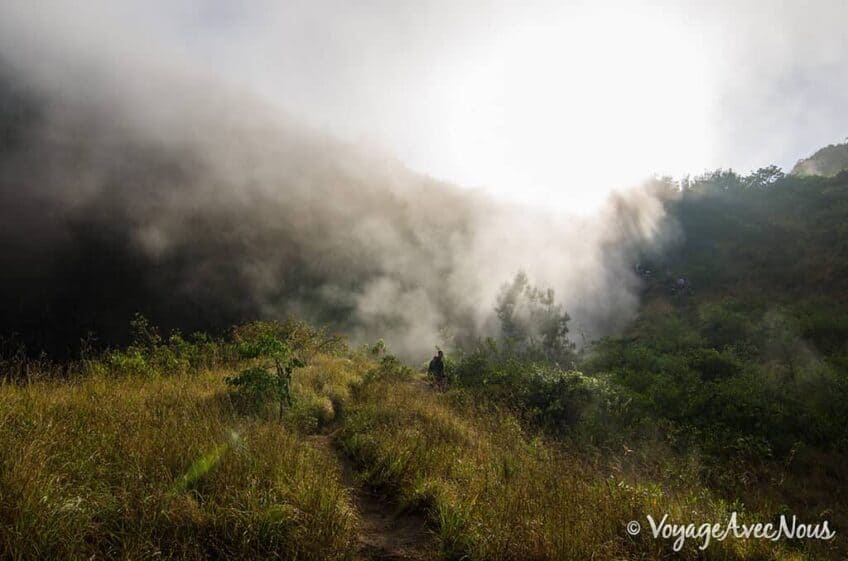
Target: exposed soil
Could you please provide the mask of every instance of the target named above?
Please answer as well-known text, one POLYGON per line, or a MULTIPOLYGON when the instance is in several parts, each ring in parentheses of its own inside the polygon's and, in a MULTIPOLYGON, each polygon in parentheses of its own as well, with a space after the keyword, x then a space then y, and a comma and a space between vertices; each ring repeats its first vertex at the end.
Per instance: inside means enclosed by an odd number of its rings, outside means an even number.
POLYGON ((428 529, 424 518, 420 513, 405 511, 395 502, 366 487, 357 475, 352 462, 335 444, 329 435, 316 435, 309 438, 315 445, 333 451, 341 464, 344 485, 350 488, 360 520, 358 555, 360 559, 367 560, 394 561, 426 561, 439 558, 438 548, 432 532, 428 529))

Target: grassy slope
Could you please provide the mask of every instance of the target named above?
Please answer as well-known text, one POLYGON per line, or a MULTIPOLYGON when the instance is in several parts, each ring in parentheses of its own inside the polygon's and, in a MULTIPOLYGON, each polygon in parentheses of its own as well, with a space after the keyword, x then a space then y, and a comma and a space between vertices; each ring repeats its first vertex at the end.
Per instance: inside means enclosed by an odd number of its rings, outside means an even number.
POLYGON ((734 509, 747 521, 771 520, 771 513, 745 511, 744 505, 728 503, 716 497, 694 477, 685 478, 686 466, 670 457, 659 470, 622 459, 597 461, 579 451, 543 438, 524 428, 509 411, 475 403, 471 395, 458 390, 438 395, 416 380, 389 379, 364 385, 347 416, 341 436, 344 447, 357 461, 371 484, 394 492, 405 504, 426 510, 442 541, 446 557, 478 559, 661 559, 670 556, 713 559, 802 559, 828 555, 826 550, 787 549, 786 544, 738 540, 715 543, 705 552, 698 552, 690 543, 679 555, 672 552, 670 543, 646 537, 631 538, 623 531, 627 521, 637 519, 645 525, 645 514, 660 516, 665 513, 678 522, 724 521, 734 509))
POLYGON ((344 398, 347 383, 358 378, 357 365, 345 359, 318 356, 313 367, 300 372, 293 391, 298 399, 282 426, 274 414, 256 416, 240 414, 227 395, 222 378, 232 372, 218 369, 172 376, 129 376, 114 378, 95 374, 70 382, 40 382, 24 386, 0 385, 0 557, 9 559, 152 558, 204 559, 209 557, 252 558, 342 559, 350 557, 357 523, 348 492, 340 483, 340 469, 332 454, 310 447, 302 437, 302 427, 314 427, 333 416, 332 400, 344 398))
MULTIPOLYGON (((311 445, 307 434, 329 428, 358 465, 366 481, 400 500, 408 508, 426 512, 446 558, 497 559, 661 559, 673 554, 669 543, 647 537, 631 538, 623 531, 627 521, 665 512, 678 521, 724 520, 730 511, 744 508, 721 501, 695 479, 682 478, 687 469, 672 458, 653 470, 625 458, 656 456, 655 451, 621 451, 621 456, 597 458, 535 434, 508 411, 478 401, 472 393, 458 390, 437 394, 409 370, 388 359, 380 366, 360 353, 316 354, 308 368, 297 371, 293 385, 295 400, 281 424, 273 407, 258 414, 244 414, 229 398, 222 378, 232 372, 219 368, 174 375, 108 376, 96 373, 75 380, 0 386, 0 558, 215 558, 355 559, 358 518, 332 452, 311 445)), ((727 541, 701 554, 688 545, 683 558, 740 559, 804 559, 818 554, 760 541, 727 541)), ((764 520, 764 513, 747 513, 748 520, 764 520)))

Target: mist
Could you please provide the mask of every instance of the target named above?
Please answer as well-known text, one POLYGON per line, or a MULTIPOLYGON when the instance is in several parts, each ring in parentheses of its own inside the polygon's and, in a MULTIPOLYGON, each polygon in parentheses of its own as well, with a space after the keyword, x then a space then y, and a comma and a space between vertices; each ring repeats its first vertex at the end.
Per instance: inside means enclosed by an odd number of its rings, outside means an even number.
POLYGON ((638 307, 638 279, 632 270, 636 254, 674 239, 674 226, 666 221, 662 198, 648 186, 613 195, 599 213, 589 216, 523 206, 413 172, 395 158, 364 143, 344 142, 294 117, 237 84, 228 83, 186 60, 137 45, 119 50, 31 18, 4 18, 0 55, 0 327, 3 336, 20 338, 30 349, 69 354, 90 331, 104 344, 120 342, 135 311, 168 329, 221 331, 238 321, 298 316, 347 333, 356 343, 384 338, 392 349, 414 359, 428 356, 434 344, 498 334, 493 309, 499 289, 522 270, 535 285, 551 287, 572 318, 572 332, 586 340, 617 331, 632 318, 638 307))

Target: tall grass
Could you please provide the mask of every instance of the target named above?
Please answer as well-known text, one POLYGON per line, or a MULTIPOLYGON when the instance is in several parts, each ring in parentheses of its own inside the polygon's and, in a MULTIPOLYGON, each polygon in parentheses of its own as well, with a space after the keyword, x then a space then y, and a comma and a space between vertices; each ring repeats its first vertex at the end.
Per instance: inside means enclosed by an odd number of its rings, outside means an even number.
MULTIPOLYGON (((549 391, 548 386, 512 387, 499 380, 496 393, 467 388, 435 393, 413 372, 385 352, 382 346, 351 353, 341 341, 295 321, 282 324, 249 324, 236 329, 231 340, 161 338, 144 324, 139 342, 124 351, 113 350, 82 362, 63 380, 33 375, 0 384, 0 559, 355 559, 360 522, 336 454, 305 436, 329 428, 369 482, 398 498, 405 507, 424 512, 437 532, 445 558, 482 560, 663 559, 807 559, 831 554, 830 545, 743 540, 714 543, 703 552, 692 539, 681 553, 672 551, 670 541, 626 534, 626 522, 665 515, 677 523, 722 522, 737 510, 745 521, 772 522, 778 507, 755 512, 719 499, 699 478, 699 468, 682 465, 691 460, 645 448, 620 458, 608 450, 548 439, 515 404, 549 391), (238 346, 271 333, 308 359, 308 366, 295 370, 291 383, 292 404, 280 414, 274 403, 247 405, 223 383, 226 377, 261 363, 260 359, 239 360, 238 346)), ((575 374, 557 395, 569 413, 580 412, 586 380, 575 374)))
POLYGON ((341 357, 321 354, 316 356, 306 368, 298 371, 292 382, 293 405, 285 412, 284 418, 286 422, 304 432, 314 432, 330 424, 341 416, 346 405, 350 400, 353 389, 361 384, 368 371, 373 367, 373 362, 360 353, 341 357))
POLYGON ((421 381, 386 379, 362 386, 347 417, 342 434, 343 445, 357 461, 370 483, 393 492, 410 508, 424 508, 441 537, 445 557, 494 560, 703 558, 708 559, 794 559, 784 545, 754 540, 718 542, 699 552, 691 541, 681 553, 673 552, 671 542, 651 538, 646 531, 634 539, 624 531, 629 520, 645 521, 645 516, 668 514, 670 519, 681 523, 725 521, 735 509, 746 519, 767 520, 758 513, 745 513, 741 504, 732 505, 716 498, 696 481, 681 486, 637 476, 605 473, 597 466, 527 432, 508 411, 478 404, 461 391, 442 395, 431 391, 421 381))
POLYGON ((340 471, 334 456, 308 446, 291 427, 278 421, 241 415, 231 403, 222 380, 227 371, 211 370, 161 377, 91 375, 68 382, 40 382, 22 386, 0 385, 0 556, 7 559, 128 559, 155 558, 350 559, 356 534, 356 518, 348 491, 340 484, 340 471))

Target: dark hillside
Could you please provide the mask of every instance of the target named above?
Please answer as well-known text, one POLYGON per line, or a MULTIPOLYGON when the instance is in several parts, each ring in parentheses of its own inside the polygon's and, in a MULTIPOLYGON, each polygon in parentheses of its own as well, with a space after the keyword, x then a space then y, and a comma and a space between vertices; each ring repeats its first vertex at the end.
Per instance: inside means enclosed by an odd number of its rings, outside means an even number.
POLYGON ((718 172, 687 185, 680 199, 671 204, 670 211, 682 227, 683 243, 655 265, 656 273, 690 280, 695 290, 726 294, 766 295, 779 300, 792 299, 800 295, 838 298, 845 294, 848 282, 848 172, 832 178, 814 177, 778 176, 768 183, 757 185, 748 177, 741 177, 729 172, 718 172))

